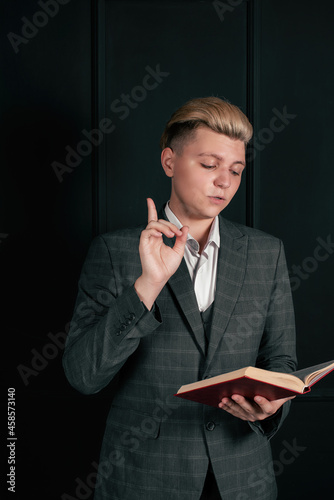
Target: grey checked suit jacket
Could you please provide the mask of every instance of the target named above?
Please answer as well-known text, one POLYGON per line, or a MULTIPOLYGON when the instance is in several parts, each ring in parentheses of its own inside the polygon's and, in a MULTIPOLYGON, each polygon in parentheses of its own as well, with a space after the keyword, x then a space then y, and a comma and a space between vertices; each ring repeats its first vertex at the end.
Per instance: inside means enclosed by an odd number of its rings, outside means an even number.
MULTIPOLYGON (((230 222, 220 216, 221 247, 219 252, 216 291, 209 346, 206 357, 203 326, 189 274, 184 260, 157 298, 154 310, 149 312, 140 301, 134 289, 134 282, 142 272, 138 250, 142 227, 103 234, 93 241, 81 274, 78 297, 63 359, 66 376, 73 387, 85 394, 95 393, 105 387, 118 373, 118 386, 107 421, 100 459, 100 474, 95 491, 95 500, 199 500, 210 459, 223 500, 271 500, 276 498, 276 487, 269 440, 281 425, 288 411, 288 403, 273 417, 263 422, 249 423, 234 417, 219 409, 173 397, 181 385, 251 365, 275 371, 289 372, 296 369, 294 319, 289 281, 282 244, 279 240, 262 232, 230 222)), ((166 244, 172 245, 174 241, 166 239, 166 244)))

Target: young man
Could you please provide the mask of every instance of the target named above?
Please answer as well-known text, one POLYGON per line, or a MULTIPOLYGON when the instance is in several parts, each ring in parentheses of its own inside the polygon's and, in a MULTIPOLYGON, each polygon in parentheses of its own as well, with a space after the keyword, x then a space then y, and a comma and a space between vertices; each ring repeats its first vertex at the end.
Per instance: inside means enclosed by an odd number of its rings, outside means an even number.
POLYGON ((252 126, 239 108, 217 98, 209 97, 188 102, 173 114, 161 138, 163 169, 172 182, 170 200, 158 216, 153 200, 148 198, 148 223, 146 227, 105 234, 95 239, 90 249, 80 278, 78 299, 63 359, 65 372, 71 385, 85 394, 97 393, 118 374, 118 387, 109 413, 100 459, 100 476, 95 492, 95 500, 215 500, 276 499, 276 489, 269 440, 279 428, 287 414, 290 402, 286 399, 270 402, 261 396, 249 401, 237 394, 222 400, 218 409, 173 397, 181 385, 251 365, 275 371, 288 372, 296 368, 294 318, 289 282, 282 242, 260 231, 227 221, 219 215, 237 192, 245 165, 245 148, 252 135, 252 126))

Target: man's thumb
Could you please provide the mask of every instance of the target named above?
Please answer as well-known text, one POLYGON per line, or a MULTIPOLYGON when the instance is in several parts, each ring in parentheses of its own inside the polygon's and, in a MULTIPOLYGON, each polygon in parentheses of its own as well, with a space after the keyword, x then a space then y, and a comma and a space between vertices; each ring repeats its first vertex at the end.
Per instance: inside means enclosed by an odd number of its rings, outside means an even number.
POLYGON ((181 229, 182 235, 176 237, 175 243, 173 248, 178 254, 183 256, 189 230, 189 227, 187 226, 183 226, 181 229))

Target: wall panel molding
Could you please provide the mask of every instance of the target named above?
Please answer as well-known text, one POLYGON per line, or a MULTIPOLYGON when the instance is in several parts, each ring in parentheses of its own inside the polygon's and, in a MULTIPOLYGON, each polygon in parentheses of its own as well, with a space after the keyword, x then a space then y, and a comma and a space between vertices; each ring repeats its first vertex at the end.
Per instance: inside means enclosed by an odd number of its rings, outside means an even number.
MULTIPOLYGON (((249 0, 247 3, 247 111, 246 113, 253 126, 255 136, 259 128, 260 90, 260 40, 261 18, 261 0, 249 0)), ((256 198, 258 186, 257 177, 259 170, 259 165, 260 159, 259 155, 253 157, 254 146, 252 141, 248 148, 246 174, 246 224, 251 227, 255 226, 257 204, 256 203, 256 198)))
MULTIPOLYGON (((100 121, 105 115, 106 105, 105 70, 106 66, 105 55, 106 51, 105 42, 105 0, 92 0, 91 4, 92 24, 92 129, 99 128, 100 121)), ((107 231, 106 218, 106 199, 107 195, 106 188, 106 144, 104 140, 101 145, 93 150, 92 167, 92 171, 93 227, 93 232, 94 236, 107 231)))
MULTIPOLYGON (((215 95, 226 98, 247 112, 247 73, 252 74, 247 61, 247 1, 242 2, 221 20, 212 2, 186 0, 178 2, 166 0, 161 2, 145 1, 96 0, 92 2, 93 24, 93 48, 94 66, 92 79, 94 88, 93 105, 94 127, 98 127, 99 121, 105 117, 112 118, 116 126, 116 131, 108 136, 95 153, 93 174, 94 204, 94 230, 96 234, 141 221, 146 219, 145 196, 154 196, 159 207, 170 193, 169 182, 161 171, 158 145, 161 132, 171 113, 188 99, 205 95, 215 95), (121 104, 110 111, 111 103, 122 100, 123 94, 129 94, 140 85, 148 68, 160 67, 171 76, 130 110, 130 118, 124 118, 115 109, 120 110, 121 104), (141 151, 144 147, 148 162, 136 157, 134 150, 141 151), (127 203, 122 198, 122 193, 126 193, 127 203), (170 30, 171 18, 173 22, 173 34, 170 30), (132 180, 126 185, 126 175, 132 180), (122 178, 122 170, 127 172, 122 178), (144 175, 138 175, 139 169, 144 175)), ((247 216, 246 197, 246 178, 232 203, 225 211, 226 217, 241 223, 246 223, 247 216)), ((250 206, 255 198, 249 192, 250 206)))

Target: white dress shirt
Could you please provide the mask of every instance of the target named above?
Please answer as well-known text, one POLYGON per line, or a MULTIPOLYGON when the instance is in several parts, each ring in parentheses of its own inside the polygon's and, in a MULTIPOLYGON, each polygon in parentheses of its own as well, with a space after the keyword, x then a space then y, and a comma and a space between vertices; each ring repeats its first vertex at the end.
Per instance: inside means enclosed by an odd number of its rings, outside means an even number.
MULTIPOLYGON (((207 242, 201 254, 199 254, 199 243, 188 233, 185 249, 184 258, 188 268, 190 276, 192 280, 197 301, 200 312, 204 311, 213 303, 215 296, 218 254, 220 245, 219 223, 218 216, 216 216, 211 227, 207 242)), ((168 202, 164 210, 169 221, 176 225, 178 229, 182 228, 182 224, 171 210, 168 202)))

